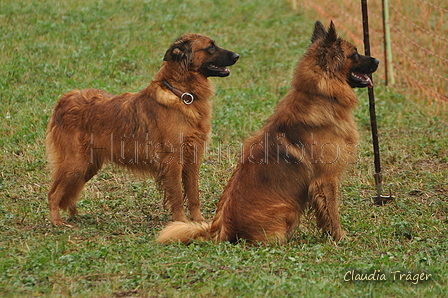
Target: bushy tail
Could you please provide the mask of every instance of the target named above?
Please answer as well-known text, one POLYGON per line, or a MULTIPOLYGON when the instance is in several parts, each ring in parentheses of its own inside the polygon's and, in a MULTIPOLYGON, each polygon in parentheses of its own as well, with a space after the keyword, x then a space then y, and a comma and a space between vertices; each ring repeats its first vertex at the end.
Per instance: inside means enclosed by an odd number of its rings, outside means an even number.
POLYGON ((183 222, 177 221, 169 224, 160 232, 156 242, 160 243, 181 242, 185 244, 189 244, 194 240, 210 240, 211 238, 209 232, 211 227, 211 223, 205 222, 198 223, 196 222, 183 222))

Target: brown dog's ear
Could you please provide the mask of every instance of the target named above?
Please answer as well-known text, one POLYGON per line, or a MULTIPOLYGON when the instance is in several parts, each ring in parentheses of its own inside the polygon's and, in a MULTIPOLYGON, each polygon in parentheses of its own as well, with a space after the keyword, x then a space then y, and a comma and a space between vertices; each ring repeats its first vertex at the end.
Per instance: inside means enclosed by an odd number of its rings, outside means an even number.
POLYGON ((321 22, 320 21, 316 21, 313 34, 311 38, 311 41, 312 43, 319 39, 324 38, 327 36, 327 32, 325 28, 321 22))
POLYGON ((328 33, 326 35, 325 40, 327 44, 332 44, 336 41, 338 37, 337 36, 336 29, 334 24, 332 20, 330 23, 330 25, 328 31, 328 33))
POLYGON ((164 61, 172 61, 172 60, 176 61, 185 60, 190 61, 192 52, 187 42, 175 42, 175 43, 171 45, 169 49, 166 52, 164 57, 164 61))

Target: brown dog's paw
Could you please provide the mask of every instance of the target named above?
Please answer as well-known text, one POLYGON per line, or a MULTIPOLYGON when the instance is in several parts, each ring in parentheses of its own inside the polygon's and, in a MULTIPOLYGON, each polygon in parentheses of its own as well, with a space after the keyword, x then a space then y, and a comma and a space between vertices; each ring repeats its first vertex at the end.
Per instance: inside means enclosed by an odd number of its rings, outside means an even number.
POLYGON ((64 225, 64 221, 60 218, 56 218, 58 219, 51 219, 51 221, 52 225, 56 226, 60 226, 64 225))
POLYGON ((337 241, 341 242, 339 241, 350 241, 352 240, 351 237, 349 237, 347 232, 343 230, 341 230, 341 238, 337 241))
POLYGON ((197 222, 201 222, 205 221, 204 216, 203 218, 202 214, 197 214, 199 215, 191 215, 191 221, 197 222))

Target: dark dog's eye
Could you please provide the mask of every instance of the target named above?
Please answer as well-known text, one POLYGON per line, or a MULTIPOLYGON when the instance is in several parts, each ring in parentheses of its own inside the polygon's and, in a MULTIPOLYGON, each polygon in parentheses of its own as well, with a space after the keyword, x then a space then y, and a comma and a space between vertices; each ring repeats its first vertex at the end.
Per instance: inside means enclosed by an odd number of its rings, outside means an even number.
POLYGON ((357 61, 359 60, 359 56, 358 52, 354 52, 353 54, 348 57, 349 58, 354 60, 357 61))

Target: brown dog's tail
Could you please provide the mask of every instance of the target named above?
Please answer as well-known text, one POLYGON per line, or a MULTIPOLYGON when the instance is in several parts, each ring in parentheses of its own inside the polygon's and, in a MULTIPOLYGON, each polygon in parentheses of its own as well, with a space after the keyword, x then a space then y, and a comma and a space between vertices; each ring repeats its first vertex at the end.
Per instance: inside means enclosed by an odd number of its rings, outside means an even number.
POLYGON ((189 244, 194 240, 211 240, 210 233, 211 223, 205 222, 199 222, 201 223, 193 222, 183 222, 177 221, 169 224, 160 232, 156 242, 160 243, 181 242, 185 244, 189 244))

